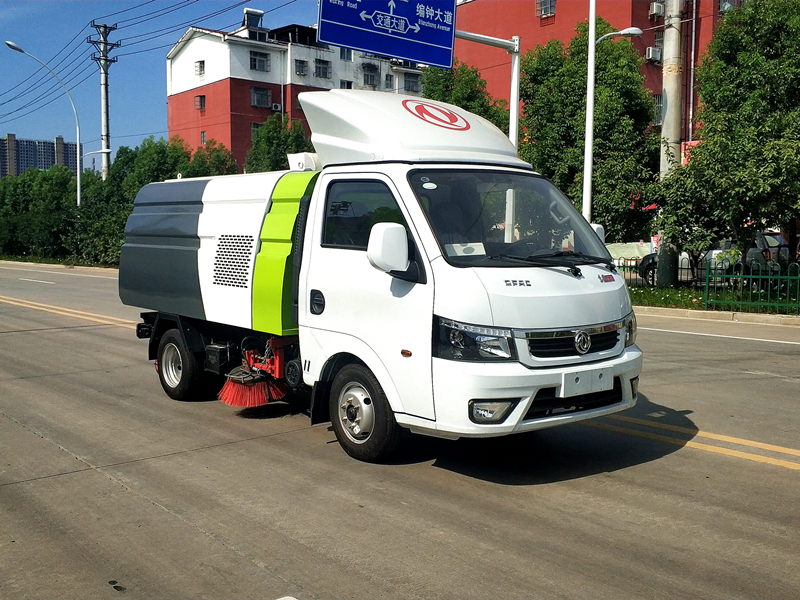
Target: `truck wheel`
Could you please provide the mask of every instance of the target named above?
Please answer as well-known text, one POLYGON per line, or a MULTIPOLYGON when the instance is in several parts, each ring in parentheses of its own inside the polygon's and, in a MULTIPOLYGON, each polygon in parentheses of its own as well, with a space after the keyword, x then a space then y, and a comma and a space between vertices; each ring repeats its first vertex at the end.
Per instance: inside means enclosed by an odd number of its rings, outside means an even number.
POLYGON ((386 459, 395 451, 399 440, 400 428, 395 419, 384 392, 374 375, 365 366, 358 364, 350 364, 341 369, 333 381, 330 399, 330 411, 333 427, 338 441, 347 454, 354 458, 367 462, 379 462, 386 459))
POLYGON ((201 390, 202 371, 201 366, 196 358, 186 347, 178 329, 170 329, 163 335, 158 348, 158 372, 161 385, 168 396, 176 400, 190 400, 199 398, 201 390))

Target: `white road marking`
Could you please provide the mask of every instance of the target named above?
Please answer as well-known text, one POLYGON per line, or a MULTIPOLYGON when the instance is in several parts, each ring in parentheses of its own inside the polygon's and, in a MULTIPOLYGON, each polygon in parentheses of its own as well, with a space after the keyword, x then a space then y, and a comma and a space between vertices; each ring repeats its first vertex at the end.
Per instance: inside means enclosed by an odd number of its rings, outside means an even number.
POLYGON ((18 271, 42 273, 50 274, 71 276, 106 279, 117 280, 117 277, 111 277, 78 273, 60 272, 46 271, 38 269, 33 269, 19 268, 0 266, 0 269, 18 271))
POLYGON ((39 283, 55 285, 55 282, 39 280, 23 278, 19 278, 20 281, 25 281, 39 283))
POLYGON ((662 329, 641 327, 637 327, 640 330, 680 334, 700 336, 752 341, 793 345, 800 345, 800 342, 768 339, 743 337, 739 336, 731 336, 727 335, 692 332, 662 329))

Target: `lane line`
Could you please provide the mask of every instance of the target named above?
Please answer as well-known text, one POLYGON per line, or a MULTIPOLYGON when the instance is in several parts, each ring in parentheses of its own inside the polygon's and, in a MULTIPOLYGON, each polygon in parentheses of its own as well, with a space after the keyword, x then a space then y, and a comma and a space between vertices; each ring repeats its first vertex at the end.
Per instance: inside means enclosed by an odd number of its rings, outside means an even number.
POLYGON ((683 447, 688 447, 714 453, 780 467, 800 471, 800 463, 767 457, 692 441, 682 440, 677 438, 613 425, 595 421, 583 421, 584 425, 595 428, 628 435, 645 438, 683 447))
POLYGON ((117 277, 111 277, 78 273, 57 272, 41 270, 42 269, 22 268, 0 266, 0 269, 6 270, 19 271, 43 273, 50 274, 81 277, 94 278, 117 280, 117 277))
POLYGON ((55 285, 55 282, 46 281, 42 280, 29 279, 25 278, 19 278, 20 281, 34 282, 37 283, 48 284, 55 285))
POLYGON ((732 339, 749 341, 753 341, 773 343, 795 345, 800 345, 800 342, 757 338, 753 338, 727 335, 691 332, 642 327, 638 327, 638 330, 661 332, 680 334, 699 336, 732 339))
POLYGON ((131 329, 135 329, 136 322, 103 315, 99 315, 92 313, 78 311, 71 309, 11 298, 10 297, 0 296, 0 301, 7 304, 69 317, 77 318, 97 323, 131 329))
POLYGON ((770 451, 800 457, 800 450, 729 436, 696 430, 689 428, 654 422, 653 421, 629 417, 622 415, 610 415, 606 418, 631 423, 701 437, 770 451))

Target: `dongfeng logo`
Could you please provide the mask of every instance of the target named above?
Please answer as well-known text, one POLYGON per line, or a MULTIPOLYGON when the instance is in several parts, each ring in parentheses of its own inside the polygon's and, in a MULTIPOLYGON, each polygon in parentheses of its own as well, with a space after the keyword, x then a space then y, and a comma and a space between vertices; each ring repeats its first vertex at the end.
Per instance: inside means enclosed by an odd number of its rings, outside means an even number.
POLYGON ((465 131, 470 129, 470 124, 460 115, 445 107, 423 101, 406 99, 402 103, 403 107, 412 114, 418 118, 430 124, 447 129, 459 131, 465 131))
POLYGON ((577 332, 574 339, 574 346, 578 354, 582 355, 586 354, 589 350, 591 346, 591 336, 585 331, 582 330, 577 332))

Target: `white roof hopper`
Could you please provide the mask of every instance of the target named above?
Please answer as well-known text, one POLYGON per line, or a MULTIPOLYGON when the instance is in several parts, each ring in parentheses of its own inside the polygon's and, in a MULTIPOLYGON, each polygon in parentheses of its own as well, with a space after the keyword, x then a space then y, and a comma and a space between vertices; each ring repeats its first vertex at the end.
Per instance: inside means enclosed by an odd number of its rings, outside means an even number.
POLYGON ((305 92, 298 96, 312 132, 312 141, 322 165, 387 161, 410 162, 459 162, 500 164, 531 169, 530 165, 519 158, 516 149, 504 133, 488 121, 461 108, 445 103, 422 98, 375 91, 353 90, 333 90, 322 92, 305 92))

